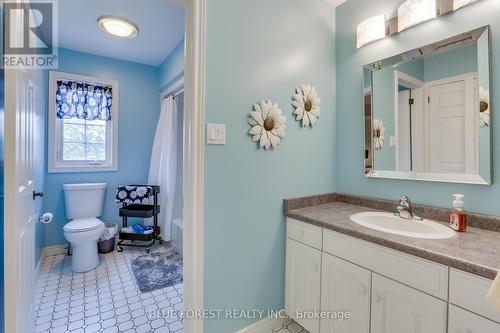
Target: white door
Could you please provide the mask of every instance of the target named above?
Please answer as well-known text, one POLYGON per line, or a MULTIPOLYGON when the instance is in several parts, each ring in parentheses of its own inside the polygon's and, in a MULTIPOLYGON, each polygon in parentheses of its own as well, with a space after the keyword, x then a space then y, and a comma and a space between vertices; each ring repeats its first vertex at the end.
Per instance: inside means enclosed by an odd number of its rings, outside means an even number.
POLYGON ((441 173, 477 173, 477 130, 475 125, 475 109, 473 87, 474 89, 474 82, 473 78, 462 77, 463 78, 443 83, 431 84, 429 88, 429 125, 430 131, 429 135, 430 163, 430 171, 441 173))
POLYGON ((448 333, 496 333, 500 332, 500 324, 479 316, 470 312, 450 304, 449 315, 449 326, 448 333))
POLYGON ((321 297, 321 308, 322 312, 327 313, 333 311, 345 311, 350 312, 350 319, 343 320, 329 319, 321 319, 320 331, 327 333, 368 333, 370 325, 370 302, 371 272, 365 269, 333 256, 323 253, 322 262, 321 297))
POLYGON ((397 129, 396 148, 397 152, 396 171, 412 171, 411 160, 411 123, 410 119, 411 114, 410 107, 410 89, 398 92, 397 129))
POLYGON ((447 304, 443 301, 373 273, 372 276, 372 297, 371 320, 371 333, 446 333, 446 316, 447 304))
POLYGON ((35 91, 39 73, 34 70, 5 70, 5 77, 5 221, 4 225, 5 245, 5 324, 6 332, 24 333, 33 331, 33 320, 32 314, 35 267, 35 225, 36 221, 34 199, 34 130, 35 117, 43 119, 43 105, 37 105, 35 91))
POLYGON ((296 321, 310 333, 319 333, 319 318, 303 318, 300 311, 318 311, 320 307, 321 251, 288 238, 286 239, 286 266, 285 289, 285 309, 288 315, 296 321))

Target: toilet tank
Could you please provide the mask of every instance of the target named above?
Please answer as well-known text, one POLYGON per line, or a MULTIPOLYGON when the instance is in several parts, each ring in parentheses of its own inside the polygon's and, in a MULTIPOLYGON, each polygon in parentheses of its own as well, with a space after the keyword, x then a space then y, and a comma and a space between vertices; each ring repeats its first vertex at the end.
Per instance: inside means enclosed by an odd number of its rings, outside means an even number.
POLYGON ((64 184, 63 187, 65 200, 66 216, 69 220, 84 218, 98 217, 102 215, 106 187, 107 183, 82 183, 80 184, 64 184))

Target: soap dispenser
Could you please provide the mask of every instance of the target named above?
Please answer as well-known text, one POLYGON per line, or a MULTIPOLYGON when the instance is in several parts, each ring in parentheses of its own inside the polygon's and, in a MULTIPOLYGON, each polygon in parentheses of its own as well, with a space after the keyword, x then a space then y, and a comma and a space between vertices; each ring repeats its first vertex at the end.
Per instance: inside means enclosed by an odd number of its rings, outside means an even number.
POLYGON ((453 194, 454 199, 453 202, 453 206, 450 213, 450 227, 454 230, 458 232, 465 232, 467 227, 467 215, 464 209, 464 199, 463 201, 464 195, 462 194, 453 194))

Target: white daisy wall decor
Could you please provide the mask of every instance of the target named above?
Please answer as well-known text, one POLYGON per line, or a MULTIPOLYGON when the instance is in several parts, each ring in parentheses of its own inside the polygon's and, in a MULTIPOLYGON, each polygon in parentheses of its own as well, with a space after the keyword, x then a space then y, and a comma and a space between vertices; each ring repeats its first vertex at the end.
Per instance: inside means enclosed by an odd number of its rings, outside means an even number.
POLYGON ((479 87, 480 107, 480 114, 479 112, 480 120, 480 128, 484 127, 489 126, 490 120, 490 103, 489 90, 482 87, 479 87))
POLYGON ((302 121, 302 126, 306 127, 315 125, 320 115, 320 106, 321 100, 318 95, 316 91, 315 87, 305 83, 302 87, 296 89, 296 93, 294 95, 292 104, 295 109, 294 113, 297 121, 302 121))
POLYGON ((279 146, 281 138, 285 136, 286 125, 285 127, 286 117, 282 115, 282 112, 277 103, 273 103, 269 101, 264 101, 254 105, 254 110, 250 114, 250 118, 248 118, 248 122, 252 127, 249 131, 249 133, 252 137, 252 142, 259 142, 260 148, 263 148, 267 150, 271 147, 276 148, 279 146))
POLYGON ((384 143, 385 137, 385 131, 386 129, 384 125, 382 120, 376 117, 373 121, 373 132, 374 130, 373 140, 374 148, 378 150, 382 149, 384 143))

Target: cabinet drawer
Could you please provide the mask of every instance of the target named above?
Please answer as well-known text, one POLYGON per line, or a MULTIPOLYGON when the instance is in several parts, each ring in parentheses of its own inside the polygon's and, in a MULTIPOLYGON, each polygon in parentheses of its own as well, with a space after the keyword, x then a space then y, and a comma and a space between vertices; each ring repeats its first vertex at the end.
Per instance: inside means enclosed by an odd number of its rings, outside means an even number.
POLYGON ((372 274, 372 281, 371 333, 446 333, 447 302, 441 300, 376 274, 372 274))
POLYGON ((496 333, 500 332, 500 324, 494 322, 465 310, 452 305, 450 305, 449 310, 449 324, 448 333, 496 333))
POLYGON ((322 228, 290 218, 287 218, 287 237, 301 242, 318 249, 322 250, 322 228))
POLYGON ((500 313, 494 307, 485 297, 493 281, 482 277, 451 268, 450 273, 450 303, 457 305, 485 317, 495 321, 500 322, 500 313))
POLYGON ((419 258, 364 241, 329 230, 324 230, 323 237, 323 250, 326 252, 364 267, 372 271, 390 278, 444 300, 448 299, 448 267, 443 265, 419 258))

